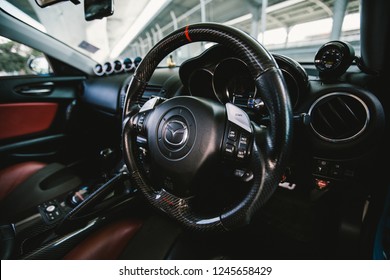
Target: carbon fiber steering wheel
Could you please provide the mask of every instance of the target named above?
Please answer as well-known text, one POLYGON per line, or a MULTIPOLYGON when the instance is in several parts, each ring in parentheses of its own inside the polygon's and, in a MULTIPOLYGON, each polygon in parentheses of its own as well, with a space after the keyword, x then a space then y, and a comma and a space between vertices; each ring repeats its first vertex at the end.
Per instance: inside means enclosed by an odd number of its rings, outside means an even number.
POLYGON ((213 23, 201 23, 187 26, 171 33, 154 46, 141 62, 134 73, 127 93, 123 115, 123 128, 122 143, 124 158, 132 181, 142 192, 150 203, 187 227, 195 230, 226 231, 248 224, 257 210, 268 200, 276 189, 285 169, 291 144, 292 124, 292 116, 291 107, 282 73, 272 56, 262 45, 245 33, 235 28, 213 23), (191 96, 180 96, 165 100, 154 98, 149 100, 140 108, 134 105, 134 100, 141 96, 149 80, 160 61, 176 49, 186 44, 199 41, 216 42, 228 48, 247 64, 259 93, 269 113, 270 123, 266 128, 255 125, 243 110, 230 103, 224 105, 207 99, 191 96), (248 186, 247 191, 238 201, 212 215, 201 213, 192 206, 197 190, 210 175, 210 170, 222 168, 230 170, 248 186))

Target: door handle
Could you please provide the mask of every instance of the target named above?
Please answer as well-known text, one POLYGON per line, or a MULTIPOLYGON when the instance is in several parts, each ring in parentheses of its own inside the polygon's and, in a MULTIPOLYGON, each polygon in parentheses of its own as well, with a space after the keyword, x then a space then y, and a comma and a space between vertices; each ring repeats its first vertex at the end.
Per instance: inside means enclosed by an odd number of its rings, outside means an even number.
POLYGON ((19 94, 25 95, 28 96, 45 96, 50 95, 54 88, 54 83, 52 82, 45 82, 45 83, 26 85, 20 86, 15 88, 14 90, 19 94))

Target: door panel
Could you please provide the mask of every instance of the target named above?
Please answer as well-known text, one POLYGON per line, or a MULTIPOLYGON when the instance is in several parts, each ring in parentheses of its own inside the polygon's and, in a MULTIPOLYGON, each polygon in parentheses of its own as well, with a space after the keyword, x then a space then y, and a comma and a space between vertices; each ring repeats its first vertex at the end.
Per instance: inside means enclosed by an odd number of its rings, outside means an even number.
POLYGON ((49 129, 52 124, 58 109, 58 103, 40 102, 33 103, 31 102, 25 103, 12 103, 0 104, 0 140, 6 139, 19 136, 23 136, 34 133, 43 132, 49 129))
POLYGON ((70 149, 72 148, 67 136, 70 132, 69 121, 72 116, 72 110, 75 106, 77 98, 82 90, 82 81, 86 78, 79 76, 74 77, 30 76, 0 77, 0 168, 17 162, 29 160, 52 161, 56 161, 70 149))

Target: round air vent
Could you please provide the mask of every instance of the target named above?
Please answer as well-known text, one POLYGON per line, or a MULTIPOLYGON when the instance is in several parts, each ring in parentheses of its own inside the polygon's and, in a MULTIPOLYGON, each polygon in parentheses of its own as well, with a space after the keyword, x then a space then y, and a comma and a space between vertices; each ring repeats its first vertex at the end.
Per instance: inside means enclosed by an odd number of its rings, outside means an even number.
POLYGON ((326 94, 314 102, 309 111, 311 126, 316 135, 317 135, 324 140, 331 142, 345 142, 356 138, 364 132, 367 127, 370 117, 369 109, 362 99, 352 94, 340 92, 336 92, 334 93, 326 94))

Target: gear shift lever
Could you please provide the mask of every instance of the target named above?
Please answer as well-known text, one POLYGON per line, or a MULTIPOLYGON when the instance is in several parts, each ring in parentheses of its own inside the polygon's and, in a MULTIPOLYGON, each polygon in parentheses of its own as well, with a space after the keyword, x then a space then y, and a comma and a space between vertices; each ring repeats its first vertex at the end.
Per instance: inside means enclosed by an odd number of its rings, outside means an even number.
POLYGON ((101 150, 99 154, 100 164, 103 178, 104 178, 106 182, 109 178, 109 173, 108 175, 111 166, 112 166, 114 158, 114 152, 111 148, 107 148, 102 150, 101 150))

